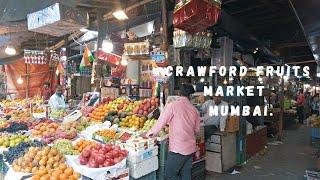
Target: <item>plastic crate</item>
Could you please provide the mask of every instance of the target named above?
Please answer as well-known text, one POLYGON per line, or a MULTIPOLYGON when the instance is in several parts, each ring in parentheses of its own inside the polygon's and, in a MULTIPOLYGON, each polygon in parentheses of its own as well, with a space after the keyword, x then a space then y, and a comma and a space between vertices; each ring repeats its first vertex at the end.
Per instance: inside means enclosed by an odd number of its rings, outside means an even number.
POLYGON ((168 153, 168 148, 169 144, 167 143, 169 143, 167 139, 162 141, 159 144, 159 166, 165 166, 166 164, 168 153))
POLYGON ((157 180, 157 175, 156 171, 154 171, 142 177, 137 179, 130 177, 130 180, 157 180))
POLYGON ((320 128, 311 128, 311 137, 314 138, 320 138, 320 128))

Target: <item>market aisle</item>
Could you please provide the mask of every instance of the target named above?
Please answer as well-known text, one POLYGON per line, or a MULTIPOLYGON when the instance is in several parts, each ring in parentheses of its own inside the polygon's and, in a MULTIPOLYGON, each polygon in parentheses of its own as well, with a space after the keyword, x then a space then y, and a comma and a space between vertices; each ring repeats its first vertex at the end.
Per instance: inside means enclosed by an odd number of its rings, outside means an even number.
POLYGON ((311 169, 315 167, 315 151, 310 145, 310 130, 307 126, 302 126, 296 130, 289 130, 284 132, 284 144, 277 146, 268 145, 268 152, 263 156, 258 156, 252 159, 244 166, 240 170, 240 174, 235 175, 225 174, 221 175, 215 174, 207 176, 206 180, 273 180, 299 180, 303 179, 303 176, 306 169, 311 169))

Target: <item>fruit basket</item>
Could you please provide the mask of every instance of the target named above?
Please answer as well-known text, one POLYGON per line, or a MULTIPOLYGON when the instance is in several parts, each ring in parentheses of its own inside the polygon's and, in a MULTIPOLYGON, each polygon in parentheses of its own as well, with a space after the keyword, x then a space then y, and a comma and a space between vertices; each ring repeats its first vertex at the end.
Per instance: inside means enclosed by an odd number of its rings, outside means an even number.
POLYGON ((213 25, 218 22, 218 20, 220 16, 221 10, 221 1, 219 0, 189 0, 185 2, 178 3, 174 12, 173 22, 174 26, 175 27, 186 31, 190 33, 194 33, 202 31, 213 25))

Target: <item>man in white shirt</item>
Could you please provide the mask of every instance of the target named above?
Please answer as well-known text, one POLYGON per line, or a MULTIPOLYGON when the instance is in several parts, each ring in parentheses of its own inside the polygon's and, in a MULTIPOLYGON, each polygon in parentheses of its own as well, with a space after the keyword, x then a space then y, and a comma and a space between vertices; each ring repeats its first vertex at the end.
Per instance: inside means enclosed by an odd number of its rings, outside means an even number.
POLYGON ((202 106, 202 111, 203 115, 202 119, 204 123, 205 127, 205 138, 207 139, 219 128, 220 131, 224 134, 225 134, 225 131, 226 121, 228 117, 229 116, 225 116, 221 115, 221 108, 224 107, 228 106, 228 103, 224 101, 222 101, 222 97, 220 96, 213 96, 213 99, 211 100, 207 100, 202 106), (210 116, 210 107, 211 105, 214 109, 216 105, 217 107, 218 105, 218 116, 210 116))
POLYGON ((49 103, 51 110, 57 110, 64 109, 68 108, 68 105, 66 105, 64 97, 62 91, 63 93, 63 89, 61 85, 58 85, 56 89, 56 90, 55 94, 52 95, 49 100, 49 103))

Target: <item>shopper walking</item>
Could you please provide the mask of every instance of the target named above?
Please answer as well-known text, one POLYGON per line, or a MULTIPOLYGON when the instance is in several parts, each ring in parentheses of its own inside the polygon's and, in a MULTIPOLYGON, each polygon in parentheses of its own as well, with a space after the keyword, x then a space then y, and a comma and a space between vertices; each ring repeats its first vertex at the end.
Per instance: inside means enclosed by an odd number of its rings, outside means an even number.
POLYGON ((303 124, 304 118, 304 111, 305 97, 303 93, 303 90, 301 89, 300 88, 299 93, 297 97, 296 106, 297 104, 297 110, 299 121, 299 123, 303 124))
POLYGON ((196 135, 200 130, 200 116, 197 110, 190 101, 190 95, 195 92, 193 86, 188 84, 182 84, 180 92, 181 96, 171 103, 167 104, 160 116, 157 123, 146 135, 147 137, 154 136, 159 133, 162 128, 168 124, 169 124, 169 151, 166 164, 165 171, 165 176, 167 180, 191 180, 191 171, 193 155, 196 150, 196 135))
POLYGON ((312 99, 311 105, 312 107, 312 114, 314 114, 318 116, 319 114, 320 105, 319 94, 315 94, 312 99))

